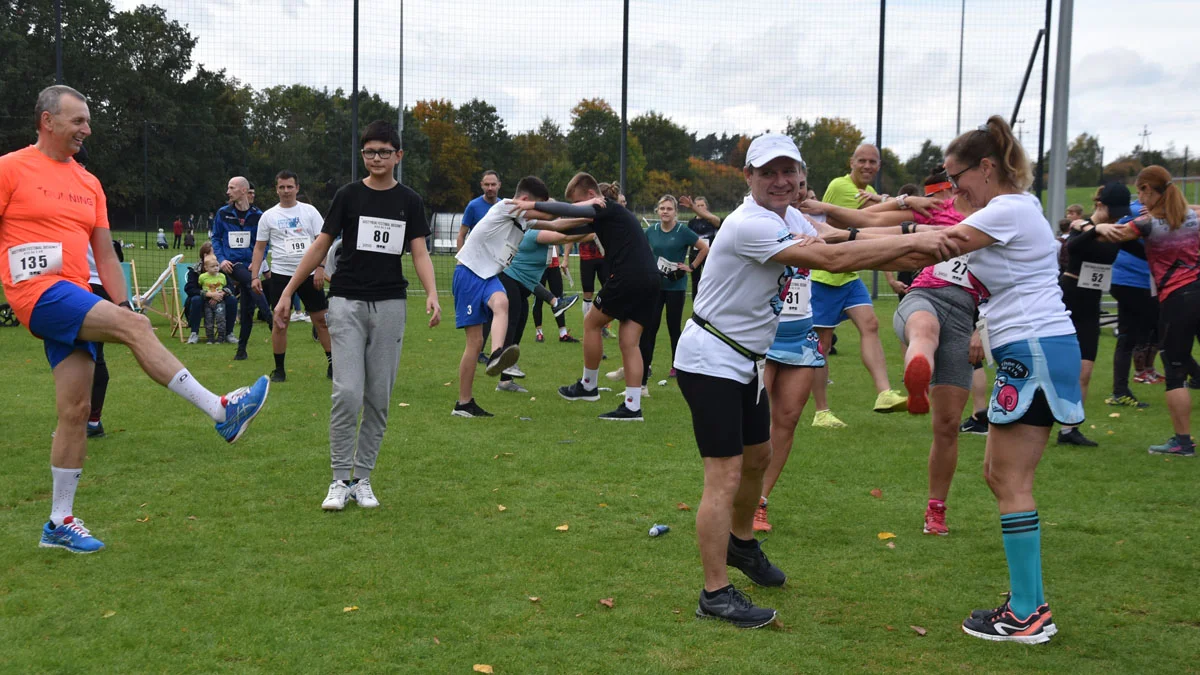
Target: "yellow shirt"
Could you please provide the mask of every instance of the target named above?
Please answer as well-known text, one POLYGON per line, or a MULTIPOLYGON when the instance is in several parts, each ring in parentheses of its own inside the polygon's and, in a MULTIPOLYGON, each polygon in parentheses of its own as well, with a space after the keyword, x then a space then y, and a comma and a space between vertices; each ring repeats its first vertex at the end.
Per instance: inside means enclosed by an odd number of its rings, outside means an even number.
MULTIPOLYGON (((850 174, 833 179, 830 183, 822 199, 823 202, 851 209, 859 209, 859 204, 857 197, 859 189, 852 180, 850 174)), ((833 273, 822 270, 813 270, 811 274, 811 280, 833 286, 842 286, 859 278, 857 273, 833 273)), ((877 194, 874 188, 869 185, 864 189, 869 193, 877 194)))

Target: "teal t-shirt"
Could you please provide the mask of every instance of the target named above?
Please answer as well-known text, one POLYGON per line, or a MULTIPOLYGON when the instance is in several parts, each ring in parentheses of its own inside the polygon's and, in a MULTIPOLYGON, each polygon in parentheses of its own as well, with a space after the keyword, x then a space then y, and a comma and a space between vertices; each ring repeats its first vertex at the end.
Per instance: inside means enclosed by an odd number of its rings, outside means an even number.
MULTIPOLYGON (((699 236, 685 225, 677 222, 669 232, 664 232, 661 228, 661 224, 657 223, 649 228, 646 233, 652 252, 656 259, 661 257, 671 262, 680 263, 686 263, 688 250, 698 241, 699 236)), ((675 280, 661 279, 660 290, 667 291, 685 291, 687 287, 687 280, 685 276, 675 280)))
POLYGON ((514 279, 528 290, 532 291, 534 287, 539 284, 547 267, 550 244, 537 244, 537 236, 540 231, 531 229, 525 233, 516 253, 510 264, 503 273, 514 279))

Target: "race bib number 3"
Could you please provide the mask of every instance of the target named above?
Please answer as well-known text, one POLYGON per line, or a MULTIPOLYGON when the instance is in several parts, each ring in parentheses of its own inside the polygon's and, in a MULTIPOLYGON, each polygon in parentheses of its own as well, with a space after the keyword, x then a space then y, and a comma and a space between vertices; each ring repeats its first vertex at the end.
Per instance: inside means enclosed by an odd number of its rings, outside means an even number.
POLYGON ((357 243, 357 251, 368 251, 394 255, 401 255, 404 249, 406 226, 406 221, 402 221, 364 216, 360 216, 357 243))
POLYGON ((230 231, 228 234, 228 239, 230 248, 235 249, 243 249, 251 247, 251 233, 247 230, 245 231, 230 231))
POLYGON ((1087 289, 1098 290, 1106 292, 1111 288, 1112 266, 1087 262, 1083 262, 1078 277, 1078 287, 1087 289))
POLYGON ((968 269, 967 256, 961 256, 936 264, 933 269, 933 275, 938 278, 963 287, 970 288, 971 285, 968 274, 968 269))
POLYGON ((19 283, 43 274, 56 274, 61 272, 63 264, 62 244, 58 242, 37 242, 20 245, 10 248, 8 253, 10 274, 13 283, 19 283))
POLYGON ((780 316, 801 316, 809 313, 811 293, 811 287, 809 278, 793 277, 790 282, 789 288, 783 299, 783 308, 780 316))
POLYGON ((307 236, 293 236, 284 238, 282 248, 282 252, 288 255, 302 255, 307 251, 310 241, 307 236))

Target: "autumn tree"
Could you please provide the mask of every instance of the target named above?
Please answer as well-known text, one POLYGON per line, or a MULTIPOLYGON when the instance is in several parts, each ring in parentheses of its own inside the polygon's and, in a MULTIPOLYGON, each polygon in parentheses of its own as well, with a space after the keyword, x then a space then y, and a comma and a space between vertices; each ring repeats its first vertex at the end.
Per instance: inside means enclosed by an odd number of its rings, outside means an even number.
POLYGON ((475 151, 468 136, 456 123, 457 111, 448 100, 439 100, 418 101, 413 110, 414 121, 429 140, 431 167, 428 187, 424 196, 427 204, 435 211, 460 211, 473 195, 471 177, 481 170, 475 151))

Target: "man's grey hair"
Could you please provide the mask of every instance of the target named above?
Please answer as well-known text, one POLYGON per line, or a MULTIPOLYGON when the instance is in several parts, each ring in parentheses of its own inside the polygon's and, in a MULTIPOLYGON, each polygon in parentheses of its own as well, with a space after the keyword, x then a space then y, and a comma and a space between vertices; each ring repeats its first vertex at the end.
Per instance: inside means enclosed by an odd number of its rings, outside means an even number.
POLYGON ((61 111, 61 99, 63 95, 70 95, 85 103, 87 99, 82 93, 66 85, 52 85, 44 89, 39 93, 35 106, 35 125, 40 128, 40 121, 43 112, 48 112, 54 115, 61 111))

